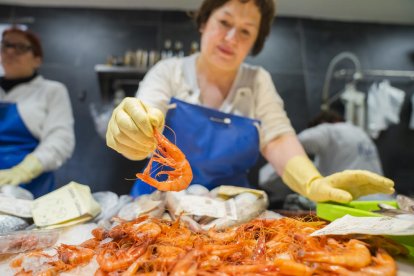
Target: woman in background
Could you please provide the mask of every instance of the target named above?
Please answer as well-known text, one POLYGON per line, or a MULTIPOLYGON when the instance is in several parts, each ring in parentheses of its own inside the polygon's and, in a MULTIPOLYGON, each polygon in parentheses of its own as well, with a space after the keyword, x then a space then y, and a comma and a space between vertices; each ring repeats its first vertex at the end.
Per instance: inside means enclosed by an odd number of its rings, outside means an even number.
MULTIPOLYGON (((362 195, 380 191, 386 193, 393 193, 393 182, 387 178, 365 171, 354 171, 342 172, 323 178, 307 156, 297 138, 283 107, 283 102, 273 84, 270 74, 261 67, 244 64, 244 60, 249 53, 256 56, 262 49, 266 38, 270 31, 275 11, 273 0, 204 0, 196 15, 195 20, 201 34, 201 52, 188 57, 168 59, 160 62, 149 71, 140 85, 136 98, 126 98, 113 112, 107 131, 107 145, 132 160, 143 160, 156 148, 153 128, 163 129, 164 117, 166 113, 166 125, 175 131, 177 145, 183 151, 192 167, 194 177, 192 183, 201 184, 211 189, 220 185, 232 185, 248 187, 247 172, 256 162, 260 151, 291 189, 315 201, 328 201, 347 202, 362 195)), ((136 182, 131 192, 134 196, 151 191, 145 183, 136 182)), ((174 138, 166 128, 165 135, 174 138)))
MULTIPOLYGON (((332 110, 328 110, 321 112, 309 122, 308 128, 298 134, 299 140, 307 153, 315 156, 315 165, 323 175, 329 175, 336 172, 346 170, 364 170, 383 175, 383 171, 378 151, 374 142, 363 129, 348 122, 338 113, 332 110)), ((393 196, 381 194, 371 194, 371 195, 360 197, 359 200, 393 200, 393 196)))
POLYGON ((52 171, 60 167, 71 155, 75 146, 74 127, 74 121, 69 97, 66 87, 58 82, 44 79, 37 71, 42 62, 43 54, 41 43, 35 33, 15 27, 3 31, 1 45, 1 63, 4 70, 4 76, 0 78, 0 185, 20 185, 31 192, 36 198, 53 190, 55 186, 52 171))
POLYGON ((298 134, 299 140, 307 153, 315 156, 315 163, 322 175, 328 175, 336 172, 350 169, 353 170, 357 169, 370 171, 383 176, 383 172, 381 162, 378 151, 375 144, 365 131, 360 128, 348 122, 338 113, 332 110, 327 110, 321 112, 309 122, 308 128, 298 134))

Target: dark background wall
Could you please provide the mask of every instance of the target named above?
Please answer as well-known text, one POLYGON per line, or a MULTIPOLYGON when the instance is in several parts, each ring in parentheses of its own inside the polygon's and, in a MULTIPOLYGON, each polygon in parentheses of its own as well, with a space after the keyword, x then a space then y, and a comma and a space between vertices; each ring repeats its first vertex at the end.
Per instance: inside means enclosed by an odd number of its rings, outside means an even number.
MULTIPOLYGON (((106 146, 104 140, 96 133, 89 106, 93 103, 97 105, 103 104, 97 75, 93 67, 104 62, 109 55, 121 55, 127 50, 140 48, 160 50, 165 39, 179 40, 184 43, 184 50, 188 52, 191 41, 198 40, 198 33, 190 19, 184 12, 161 11, 121 10, 38 8, 23 6, 0 5, 0 18, 33 18, 33 22, 28 24, 29 28, 39 34, 43 42, 45 53, 44 64, 40 71, 45 77, 63 82, 68 87, 75 116, 76 140, 76 148, 73 156, 64 166, 57 171, 57 181, 60 187, 72 180, 90 186, 93 191, 111 190, 120 194, 128 193, 132 185, 134 176, 144 166, 143 162, 131 162, 106 146)), ((334 56, 343 51, 351 51, 359 57, 363 68, 370 69, 414 70, 414 26, 393 25, 323 21, 295 18, 277 18, 270 36, 262 53, 254 58, 249 57, 247 62, 260 65, 267 69, 271 74, 278 90, 285 102, 285 107, 294 127, 298 132, 305 128, 308 120, 319 112, 321 101, 322 89, 326 71, 329 63, 334 56)), ((400 118, 401 122, 384 131, 376 141, 384 167, 385 175, 395 180, 397 192, 407 194, 414 194, 414 131, 407 128, 412 109, 410 102, 414 89, 414 80, 400 78, 391 78, 391 84, 404 90, 406 95, 400 118)), ((343 88, 346 80, 332 79, 330 94, 334 94, 343 88)), ((365 92, 373 82, 383 80, 375 77, 358 82, 358 89, 365 92)), ((338 65, 338 69, 347 68, 351 65, 345 61, 338 65)), ((344 109, 340 101, 332 105, 339 110, 344 109)))

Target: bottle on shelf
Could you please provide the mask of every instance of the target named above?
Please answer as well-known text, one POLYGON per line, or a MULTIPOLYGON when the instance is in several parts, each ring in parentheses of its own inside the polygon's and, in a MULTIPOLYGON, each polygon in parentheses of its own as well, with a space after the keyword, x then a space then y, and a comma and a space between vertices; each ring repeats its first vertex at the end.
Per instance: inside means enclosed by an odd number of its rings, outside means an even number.
POLYGON ((111 66, 115 64, 115 61, 116 57, 112 55, 109 55, 106 60, 106 63, 104 64, 109 65, 111 66))
POLYGON ((191 43, 189 55, 193 54, 199 51, 199 43, 195 41, 192 41, 191 43))
POLYGON ((149 54, 147 50, 143 49, 137 49, 135 54, 136 58, 136 61, 135 66, 139 68, 147 68, 148 66, 148 56, 149 54))
POLYGON ((160 60, 160 56, 159 52, 155 50, 151 50, 150 52, 149 50, 148 63, 148 67, 152 67, 154 65, 160 60))
POLYGON ((175 41, 174 47, 174 51, 173 55, 177 57, 184 57, 183 44, 181 41, 175 41))
POLYGON ((131 66, 135 65, 136 62, 135 57, 135 53, 131 50, 127 50, 124 55, 124 65, 127 66, 131 66))
POLYGON ((161 59, 164 59, 169 58, 173 56, 172 45, 172 41, 168 39, 164 41, 164 47, 161 53, 161 59))
POLYGON ((149 54, 147 50, 143 50, 142 53, 142 57, 140 67, 145 68, 149 67, 148 66, 148 58, 149 54))

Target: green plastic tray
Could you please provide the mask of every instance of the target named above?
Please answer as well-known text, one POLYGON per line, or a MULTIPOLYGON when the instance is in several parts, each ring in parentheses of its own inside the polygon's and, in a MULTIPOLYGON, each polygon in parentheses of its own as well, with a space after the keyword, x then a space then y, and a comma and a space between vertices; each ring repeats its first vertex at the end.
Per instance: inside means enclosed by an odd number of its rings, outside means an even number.
MULTIPOLYGON (((345 215, 350 215, 360 217, 378 217, 383 215, 377 213, 371 212, 380 209, 378 205, 380 203, 384 203, 398 208, 397 201, 353 201, 347 204, 331 203, 317 203, 316 210, 317 216, 323 219, 330 221, 343 217, 345 215)), ((414 257, 414 236, 393 236, 389 235, 388 237, 399 243, 407 248, 411 257, 414 257)))
POLYGON ((392 206, 397 207, 396 201, 353 201, 347 204, 331 203, 317 203, 316 210, 318 216, 326 220, 331 221, 342 217, 347 214, 354 216, 361 217, 372 217, 374 216, 379 217, 383 215, 375 213, 371 211, 379 210, 378 203, 384 203, 392 206))

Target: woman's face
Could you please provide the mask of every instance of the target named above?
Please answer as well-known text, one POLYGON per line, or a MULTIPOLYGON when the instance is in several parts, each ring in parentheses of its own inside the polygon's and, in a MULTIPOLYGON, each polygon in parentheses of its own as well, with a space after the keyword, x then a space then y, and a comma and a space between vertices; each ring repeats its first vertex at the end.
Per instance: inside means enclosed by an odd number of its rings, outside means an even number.
POLYGON ((5 77, 11 79, 28 77, 32 75, 36 69, 40 66, 41 62, 41 57, 34 57, 30 42, 23 35, 19 33, 14 33, 12 32, 5 35, 1 43, 1 63, 4 69, 5 77))
POLYGON ((208 20, 201 28, 201 54, 206 60, 218 67, 225 70, 237 70, 240 65, 249 53, 257 38, 259 30, 261 18, 260 12, 253 0, 246 3, 242 3, 238 0, 230 0, 223 5, 212 12, 208 20))

